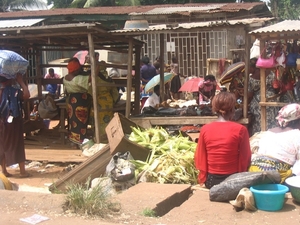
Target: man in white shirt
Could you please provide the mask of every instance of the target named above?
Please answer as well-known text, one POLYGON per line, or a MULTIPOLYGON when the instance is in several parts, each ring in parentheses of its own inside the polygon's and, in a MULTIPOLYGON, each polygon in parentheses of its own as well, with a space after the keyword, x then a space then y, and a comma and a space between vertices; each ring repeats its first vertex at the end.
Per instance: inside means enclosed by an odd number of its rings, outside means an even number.
POLYGON ((158 85, 157 84, 154 88, 154 92, 152 94, 146 101, 143 108, 142 109, 142 113, 146 107, 152 107, 156 109, 159 107, 157 107, 160 103, 160 86, 158 85))

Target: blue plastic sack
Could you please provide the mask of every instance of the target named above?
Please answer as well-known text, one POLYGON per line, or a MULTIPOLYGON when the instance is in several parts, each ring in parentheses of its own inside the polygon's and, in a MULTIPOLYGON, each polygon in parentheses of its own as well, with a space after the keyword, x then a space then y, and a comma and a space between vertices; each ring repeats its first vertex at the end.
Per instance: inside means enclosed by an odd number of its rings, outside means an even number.
POLYGON ((6 50, 0 50, 0 76, 2 76, 8 79, 12 79, 15 78, 17 73, 19 73, 23 75, 26 73, 28 65, 29 65, 28 61, 18 54, 12 51, 6 50))

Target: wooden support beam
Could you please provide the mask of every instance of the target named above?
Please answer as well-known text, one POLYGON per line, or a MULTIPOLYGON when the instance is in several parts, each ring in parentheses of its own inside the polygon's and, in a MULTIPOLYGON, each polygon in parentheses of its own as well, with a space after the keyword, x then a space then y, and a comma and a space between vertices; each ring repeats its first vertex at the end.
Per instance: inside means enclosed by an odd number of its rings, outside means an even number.
POLYGON ((258 104, 262 107, 270 106, 271 107, 282 107, 290 103, 278 102, 261 102, 258 104))
POLYGON ((128 102, 131 102, 131 98, 132 82, 132 71, 133 47, 133 40, 131 37, 129 40, 128 63, 127 76, 127 95, 126 97, 127 101, 125 115, 128 118, 130 116, 131 110, 131 104, 128 104, 128 102))
POLYGON ((243 107, 243 118, 247 118, 248 116, 248 91, 249 75, 249 71, 250 53, 250 48, 251 38, 248 34, 248 32, 249 32, 247 28, 245 28, 245 38, 246 36, 245 45, 245 70, 244 75, 245 73, 244 84, 244 90, 243 107))
MULTIPOLYGON (((266 102, 266 70, 263 68, 261 68, 260 71, 260 84, 261 98, 260 102, 266 102)), ((267 127, 267 123, 266 122, 267 118, 266 111, 266 106, 261 106, 261 131, 266 131, 267 127)))
MULTIPOLYGON (((92 91, 94 116, 95 130, 95 140, 98 145, 100 142, 100 131, 98 117, 98 109, 97 104, 98 106, 97 97, 97 92, 96 75, 96 71, 95 58, 94 54, 90 54, 91 68, 92 91)), ((94 53, 94 48, 93 37, 91 33, 88 34, 89 51, 90 53, 94 53)))
MULTIPOLYGON (((141 46, 139 46, 135 45, 135 68, 134 82, 133 81, 135 93, 134 102, 134 109, 133 114, 135 115, 140 114, 140 84, 141 86, 140 79, 140 68, 141 50, 141 46)), ((130 101, 128 101, 127 104, 130 104, 130 101)))

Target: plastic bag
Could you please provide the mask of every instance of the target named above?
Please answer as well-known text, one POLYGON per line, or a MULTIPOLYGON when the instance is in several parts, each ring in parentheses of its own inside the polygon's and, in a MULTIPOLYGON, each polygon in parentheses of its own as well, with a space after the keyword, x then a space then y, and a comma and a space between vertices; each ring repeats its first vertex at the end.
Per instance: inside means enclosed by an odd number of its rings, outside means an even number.
POLYGON ((18 54, 12 51, 6 50, 0 50, 0 75, 8 79, 12 79, 16 77, 16 73, 17 75, 19 73, 23 75, 26 73, 28 65, 29 65, 28 61, 18 54))
POLYGON ((38 108, 38 112, 41 118, 46 119, 51 119, 57 115, 58 115, 58 111, 54 101, 52 97, 48 96, 46 98, 39 103, 38 108))
POLYGON ((222 182, 219 184, 214 186, 210 189, 209 196, 211 201, 223 202, 226 201, 234 200, 237 196, 239 192, 242 188, 250 188, 250 186, 261 184, 278 183, 280 183, 281 179, 280 175, 278 171, 270 171, 266 172, 244 172, 238 173, 231 175, 222 182))
POLYGON ((127 152, 123 153, 119 152, 114 155, 111 159, 109 163, 106 168, 106 172, 108 177, 110 177, 115 181, 127 181, 135 177, 135 168, 134 164, 129 161, 133 160, 133 158, 128 150, 127 152))
POLYGON ((260 55, 260 42, 257 38, 254 43, 253 44, 253 45, 250 50, 250 59, 254 58, 258 58, 260 55))

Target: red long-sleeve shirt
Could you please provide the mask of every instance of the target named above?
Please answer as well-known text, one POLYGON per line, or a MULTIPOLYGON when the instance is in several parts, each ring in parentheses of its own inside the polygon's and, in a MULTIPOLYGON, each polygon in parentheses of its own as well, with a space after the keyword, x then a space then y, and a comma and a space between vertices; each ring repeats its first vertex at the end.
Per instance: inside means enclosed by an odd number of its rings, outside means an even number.
POLYGON ((228 175, 234 173, 247 171, 251 160, 251 152, 248 131, 244 126, 235 122, 227 121, 229 122, 214 122, 204 125, 201 130, 195 155, 195 166, 200 171, 198 181, 201 184, 205 182, 207 177, 207 173, 228 175))

